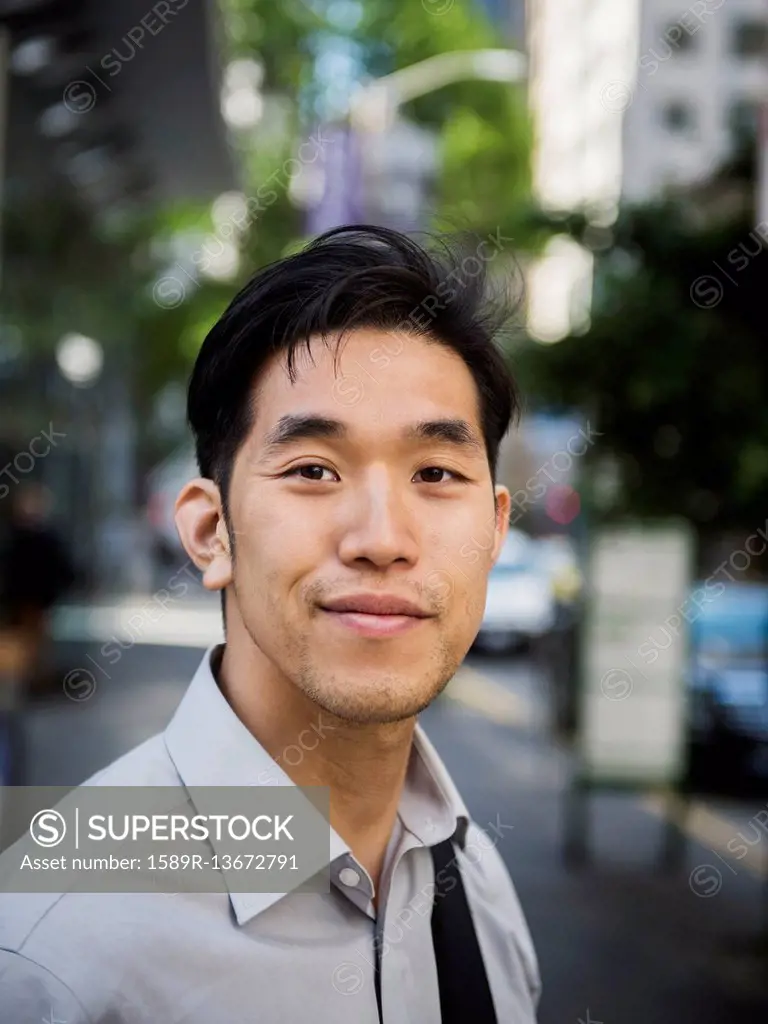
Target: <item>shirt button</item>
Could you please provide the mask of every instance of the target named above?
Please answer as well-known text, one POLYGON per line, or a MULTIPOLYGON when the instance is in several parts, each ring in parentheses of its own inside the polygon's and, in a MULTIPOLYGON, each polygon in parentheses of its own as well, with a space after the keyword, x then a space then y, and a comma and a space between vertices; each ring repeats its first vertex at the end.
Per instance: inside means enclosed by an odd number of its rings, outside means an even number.
POLYGON ((354 887, 358 885, 360 881, 360 875, 353 868, 345 867, 339 873, 339 879, 343 885, 350 887, 354 887))

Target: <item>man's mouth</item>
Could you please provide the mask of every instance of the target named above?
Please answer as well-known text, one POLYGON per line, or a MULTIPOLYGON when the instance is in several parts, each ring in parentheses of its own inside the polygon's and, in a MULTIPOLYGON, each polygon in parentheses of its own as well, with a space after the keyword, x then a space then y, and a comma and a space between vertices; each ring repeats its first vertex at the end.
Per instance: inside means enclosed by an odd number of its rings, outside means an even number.
POLYGON ((392 595, 370 594, 357 594, 336 598, 325 603, 320 607, 329 620, 361 636, 372 637, 387 637, 400 635, 413 629, 434 617, 432 613, 428 612, 412 601, 392 595))

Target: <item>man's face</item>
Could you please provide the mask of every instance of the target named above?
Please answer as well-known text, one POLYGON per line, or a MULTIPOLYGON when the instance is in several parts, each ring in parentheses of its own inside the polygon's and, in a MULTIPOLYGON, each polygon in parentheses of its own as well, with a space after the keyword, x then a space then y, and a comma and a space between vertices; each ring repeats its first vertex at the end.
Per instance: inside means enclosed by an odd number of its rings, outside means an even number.
POLYGON ((291 384, 283 359, 274 359, 260 376, 256 390, 254 423, 233 464, 228 505, 235 559, 231 571, 235 611, 254 643, 282 675, 324 710, 350 721, 365 723, 397 721, 417 714, 441 692, 464 658, 480 626, 486 598, 487 575, 507 531, 510 495, 499 487, 497 508, 480 422, 477 389, 466 363, 448 348, 413 336, 389 361, 378 355, 391 336, 368 328, 347 335, 334 368, 333 347, 313 340, 311 357, 303 347, 297 351, 297 383, 291 384), (409 601, 422 616, 383 614, 394 610, 364 604, 370 597, 409 601), (331 422, 306 426, 304 418, 331 422))

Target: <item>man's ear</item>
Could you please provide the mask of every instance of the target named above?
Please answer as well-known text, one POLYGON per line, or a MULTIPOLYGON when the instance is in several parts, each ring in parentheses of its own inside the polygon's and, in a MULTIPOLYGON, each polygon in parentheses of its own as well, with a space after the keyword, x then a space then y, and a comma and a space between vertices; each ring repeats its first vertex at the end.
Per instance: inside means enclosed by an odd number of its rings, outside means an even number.
POLYGON ((495 512, 495 523, 494 542, 492 552, 492 565, 495 565, 507 536, 510 523, 511 499, 509 490, 501 485, 496 485, 494 490, 495 512))
POLYGON ((212 480, 204 478, 196 478, 184 486, 175 503, 175 521, 183 546, 193 562, 202 573, 202 583, 208 590, 220 590, 232 583, 232 565, 231 542, 227 528, 219 489, 212 480))

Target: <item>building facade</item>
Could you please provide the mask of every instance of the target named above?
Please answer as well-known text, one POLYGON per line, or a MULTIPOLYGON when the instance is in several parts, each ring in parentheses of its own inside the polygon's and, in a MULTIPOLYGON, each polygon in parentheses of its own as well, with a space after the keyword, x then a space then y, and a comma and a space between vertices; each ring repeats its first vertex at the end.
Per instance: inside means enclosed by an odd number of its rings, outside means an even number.
POLYGON ((692 4, 682 12, 678 0, 643 0, 640 6, 637 59, 624 121, 622 194, 630 201, 644 201, 664 192, 667 187, 691 184, 709 177, 739 148, 755 145, 759 132, 760 110, 768 95, 768 4, 763 0, 711 0, 692 4))
POLYGON ((639 0, 528 0, 527 27, 530 68, 529 94, 535 134, 533 181, 538 200, 545 208, 566 210, 584 206, 606 206, 615 210, 622 187, 622 127, 637 49, 639 0))
POLYGON ((620 198, 634 203, 652 199, 671 187, 696 183, 711 176, 740 147, 756 144, 762 107, 768 97, 768 3, 764 0, 695 0, 685 8, 675 0, 529 0, 527 15, 531 72, 530 95, 537 139, 533 179, 540 202, 548 208, 571 209, 587 205, 615 208, 620 198))

